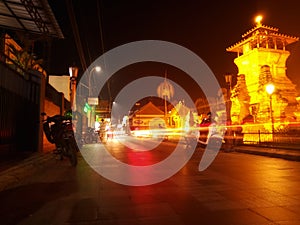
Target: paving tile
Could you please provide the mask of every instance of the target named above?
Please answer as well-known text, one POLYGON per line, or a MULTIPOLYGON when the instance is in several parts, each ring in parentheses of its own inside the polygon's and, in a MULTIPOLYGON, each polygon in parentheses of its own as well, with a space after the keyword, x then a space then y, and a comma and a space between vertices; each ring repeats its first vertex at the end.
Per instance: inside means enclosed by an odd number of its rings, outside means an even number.
POLYGON ((165 203, 157 203, 153 204, 146 204, 134 205, 123 207, 122 206, 116 207, 117 206, 111 207, 104 207, 100 209, 99 210, 100 218, 103 220, 124 220, 132 218, 138 219, 145 218, 169 217, 176 216, 175 212, 169 204, 165 203))
POLYGON ((299 214, 300 210, 300 202, 297 203, 299 204, 285 206, 282 208, 285 208, 292 212, 297 213, 299 214))
POLYGON ((73 205, 72 210, 72 212, 69 219, 70 222, 83 221, 92 221, 97 219, 98 217, 98 205, 96 201, 92 198, 88 198, 84 199, 84 198, 79 200, 73 205))
POLYGON ((272 221, 300 221, 300 217, 299 213, 296 213, 289 210, 285 208, 281 207, 270 207, 266 208, 260 208, 252 209, 253 211, 258 213, 259 214, 272 221))
POLYGON ((210 191, 201 191, 203 192, 199 191, 198 192, 194 191, 196 192, 191 195, 196 198, 199 202, 206 202, 221 201, 225 201, 227 200, 226 197, 225 197, 220 194, 216 192, 210 191))
POLYGON ((236 210, 220 211, 214 214, 217 217, 223 222, 219 224, 226 225, 255 225, 268 224, 272 221, 270 221, 263 217, 249 210, 245 209, 241 210, 236 210))
POLYGON ((241 203, 236 201, 224 200, 213 200, 208 202, 203 202, 202 204, 211 211, 231 210, 238 209, 243 209, 248 208, 243 204, 241 203))

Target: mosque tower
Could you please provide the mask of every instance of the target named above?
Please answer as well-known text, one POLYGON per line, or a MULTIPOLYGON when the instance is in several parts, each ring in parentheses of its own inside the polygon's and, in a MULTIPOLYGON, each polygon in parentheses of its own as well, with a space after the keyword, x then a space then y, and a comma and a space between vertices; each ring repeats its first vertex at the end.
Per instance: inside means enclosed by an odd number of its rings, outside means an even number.
POLYGON ((231 118, 233 123, 241 124, 245 118, 252 118, 254 123, 267 123, 270 119, 270 114, 272 115, 272 119, 275 124, 280 122, 296 120, 299 115, 299 111, 296 99, 297 95, 296 87, 286 75, 286 61, 290 54, 286 47, 288 45, 298 41, 300 38, 278 33, 279 29, 263 25, 261 22, 262 17, 257 17, 256 26, 241 36, 242 40, 231 46, 226 49, 229 52, 236 52, 237 56, 234 61, 238 68, 237 84, 233 88, 231 94, 232 105, 231 114, 231 118), (272 97, 267 93, 265 88, 268 83, 272 83, 275 87, 272 97))

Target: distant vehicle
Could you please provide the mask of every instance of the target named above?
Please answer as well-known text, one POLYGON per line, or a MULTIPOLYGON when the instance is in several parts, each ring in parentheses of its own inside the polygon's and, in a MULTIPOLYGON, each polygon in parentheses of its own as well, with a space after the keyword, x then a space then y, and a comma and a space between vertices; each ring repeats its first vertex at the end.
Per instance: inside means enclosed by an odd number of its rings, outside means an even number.
POLYGON ((187 144, 188 146, 191 142, 196 140, 200 145, 205 146, 209 145, 210 147, 217 146, 221 146, 222 143, 224 139, 222 134, 218 129, 218 125, 217 125, 215 120, 212 119, 211 114, 212 113, 207 113, 208 117, 203 119, 200 124, 198 128, 199 129, 194 129, 190 131, 189 132, 186 137, 187 144))
POLYGON ((200 124, 199 127, 199 139, 200 143, 206 143, 207 141, 209 130, 210 127, 212 123, 212 120, 209 118, 204 118, 200 124))

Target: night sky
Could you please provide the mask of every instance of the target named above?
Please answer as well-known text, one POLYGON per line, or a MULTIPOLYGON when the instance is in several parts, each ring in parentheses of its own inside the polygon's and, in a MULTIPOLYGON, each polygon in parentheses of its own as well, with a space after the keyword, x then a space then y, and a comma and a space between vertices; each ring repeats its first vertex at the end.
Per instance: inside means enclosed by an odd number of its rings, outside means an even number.
MULTIPOLYGON (((72 0, 81 40, 84 51, 87 66, 106 51, 126 43, 142 40, 163 40, 178 44, 191 50, 204 60, 214 73, 221 85, 224 85, 224 73, 238 74, 237 67, 232 63, 237 54, 226 52, 226 48, 241 40, 241 35, 255 26, 254 17, 258 14, 262 14, 264 18, 262 24, 279 28, 279 33, 300 37, 300 1, 296 0, 278 1, 265 0, 261 1, 195 1, 171 1, 167 0, 157 1, 117 1, 103 0, 98 2, 94 0, 85 1, 79 0, 72 0), (102 28, 104 45, 101 44, 100 28, 102 28), (102 22, 99 26, 99 16, 102 22)), ((65 37, 65 40, 54 40, 52 44, 50 74, 68 74, 68 67, 73 64, 82 69, 80 62, 67 12, 65 1, 48 0, 65 37)), ((182 71, 168 65, 147 63, 139 65, 133 65, 121 70, 116 74, 112 83, 117 89, 121 87, 116 84, 123 84, 144 74, 164 76, 166 69, 169 78, 176 82, 184 80, 188 83, 188 79, 183 79, 184 75, 182 71)), ((300 73, 300 43, 298 42, 288 47, 292 53, 287 62, 287 74, 300 90, 300 81, 298 77, 300 73)))

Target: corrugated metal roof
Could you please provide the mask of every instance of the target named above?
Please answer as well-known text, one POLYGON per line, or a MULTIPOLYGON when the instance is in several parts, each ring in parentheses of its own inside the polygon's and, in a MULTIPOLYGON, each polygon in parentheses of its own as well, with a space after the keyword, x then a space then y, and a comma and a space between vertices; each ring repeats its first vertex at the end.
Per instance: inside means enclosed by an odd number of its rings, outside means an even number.
POLYGON ((32 34, 41 35, 45 35, 49 37, 60 38, 64 38, 63 34, 49 5, 47 0, 0 0, 0 26, 8 29, 15 30, 21 30, 32 34))

